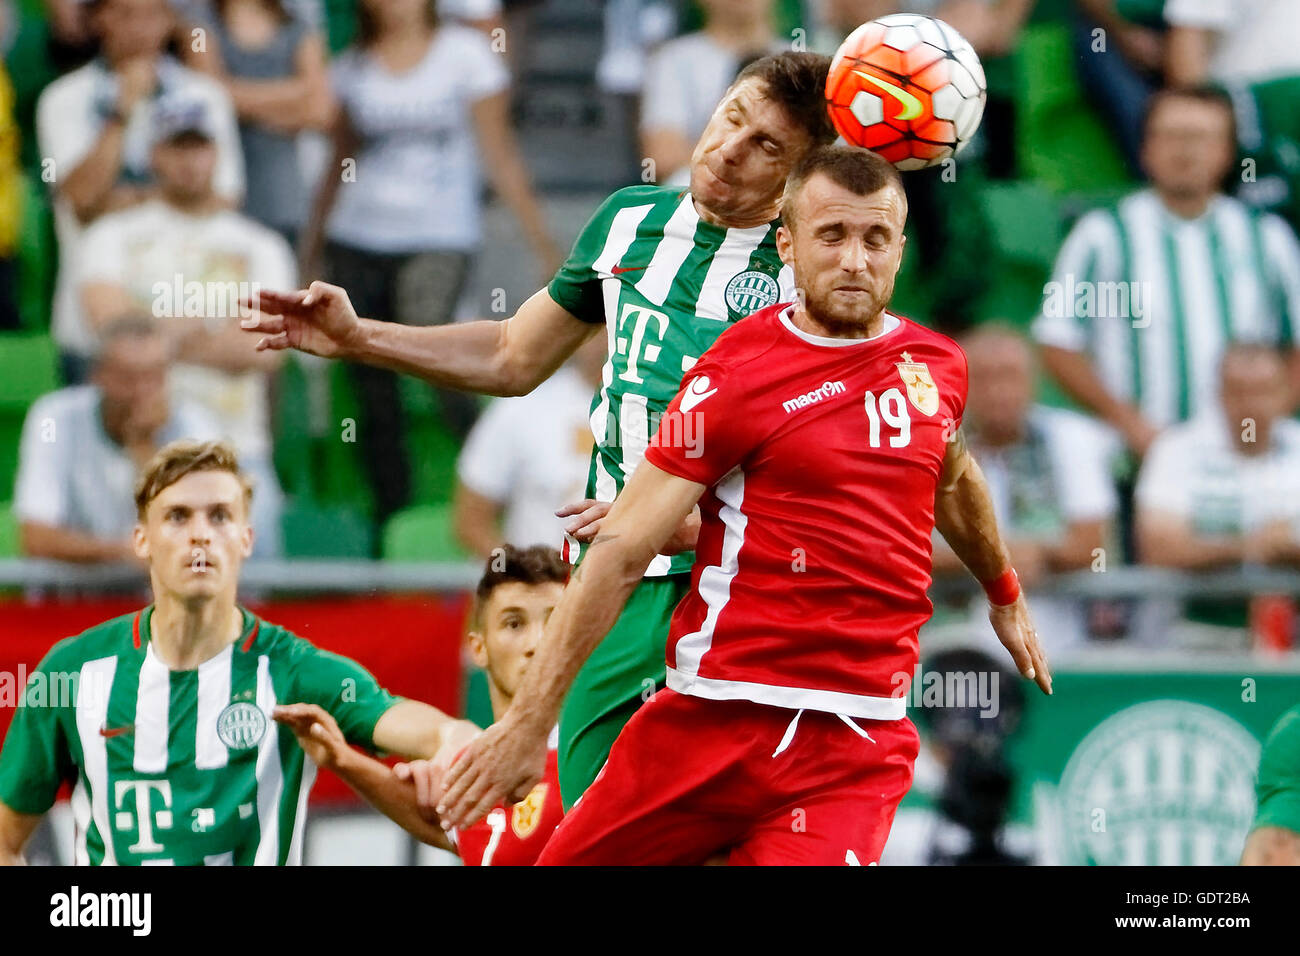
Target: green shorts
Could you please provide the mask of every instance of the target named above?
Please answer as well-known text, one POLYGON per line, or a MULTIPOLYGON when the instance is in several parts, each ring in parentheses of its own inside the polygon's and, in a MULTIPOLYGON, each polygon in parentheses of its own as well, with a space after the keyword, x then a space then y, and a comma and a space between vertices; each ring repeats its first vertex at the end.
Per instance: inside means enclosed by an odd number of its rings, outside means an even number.
POLYGON ((675 574, 669 576, 643 579, 633 592, 616 622, 579 672, 564 702, 559 721, 558 771, 562 799, 566 812, 589 786, 604 765, 614 740, 631 716, 665 682, 665 649, 672 612, 690 587, 690 574, 675 574))

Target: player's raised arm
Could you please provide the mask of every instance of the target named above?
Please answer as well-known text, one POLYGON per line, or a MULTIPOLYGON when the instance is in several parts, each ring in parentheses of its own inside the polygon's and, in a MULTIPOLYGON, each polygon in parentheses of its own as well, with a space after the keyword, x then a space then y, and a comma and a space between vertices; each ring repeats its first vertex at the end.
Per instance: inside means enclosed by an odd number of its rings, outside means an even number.
POLYGON ((1025 599, 1019 588, 1008 550, 999 533, 989 490, 981 469, 968 450, 963 433, 959 430, 947 447, 935 503, 935 525, 955 553, 986 589, 990 602, 990 620, 1001 641, 1010 653, 1022 675, 1035 680, 1044 693, 1051 694, 1050 670, 1033 626, 1025 599))
POLYGON ((244 330, 261 334, 257 349, 295 349, 328 358, 343 358, 413 375, 439 386, 493 395, 518 395, 527 393, 556 371, 571 354, 602 326, 582 322, 554 301, 547 290, 536 292, 510 319, 477 321, 435 326, 408 326, 358 317, 344 289, 317 280, 307 289, 294 292, 260 292, 253 314, 241 322, 244 330))
POLYGON ((437 809, 445 826, 465 827, 473 824, 498 803, 521 800, 542 775, 546 751, 546 739, 576 673, 613 624, 650 563, 680 527, 705 490, 705 485, 672 475, 643 460, 618 497, 548 621, 542 641, 506 714, 472 743, 446 774, 446 792, 437 809))
POLYGON ((427 821, 420 815, 415 783, 399 779, 381 762, 352 748, 331 715, 318 705, 298 703, 277 707, 273 713, 274 719, 292 730, 304 751, 319 766, 332 770, 365 800, 424 843, 455 851, 448 837, 437 823, 427 821))

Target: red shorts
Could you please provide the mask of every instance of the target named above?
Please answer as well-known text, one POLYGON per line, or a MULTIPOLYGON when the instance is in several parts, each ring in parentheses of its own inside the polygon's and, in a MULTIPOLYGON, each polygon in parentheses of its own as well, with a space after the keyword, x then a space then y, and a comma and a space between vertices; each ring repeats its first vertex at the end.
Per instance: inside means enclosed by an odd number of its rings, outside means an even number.
POLYGON ((911 720, 878 721, 846 718, 816 711, 796 711, 744 701, 718 701, 688 696, 663 688, 634 715, 615 742, 604 769, 555 831, 538 861, 538 865, 647 865, 698 864, 725 853, 731 865, 867 865, 878 861, 899 802, 910 786, 920 738, 911 720))

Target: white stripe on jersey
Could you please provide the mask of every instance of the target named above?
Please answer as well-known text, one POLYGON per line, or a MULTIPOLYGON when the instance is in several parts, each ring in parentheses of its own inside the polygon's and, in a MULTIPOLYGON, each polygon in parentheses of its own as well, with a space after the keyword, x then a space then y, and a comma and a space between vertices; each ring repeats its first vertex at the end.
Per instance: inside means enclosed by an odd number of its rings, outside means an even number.
MULTIPOLYGON (((279 857, 280 804, 283 785, 283 776, 278 745, 278 725, 270 723, 260 743, 257 761, 257 810, 260 829, 260 837, 254 860, 255 865, 277 865, 279 857)), ((269 669, 269 656, 261 655, 258 660, 257 685, 256 695, 258 708, 269 715, 277 703, 269 669)))
POLYGON ((204 861, 204 866, 233 866, 234 860, 234 855, 233 851, 226 851, 226 852, 205 856, 204 861))
POLYGON ((607 234, 606 241, 599 256, 592 262, 592 271, 598 275, 610 275, 612 269, 619 261, 635 239, 638 227, 653 208, 653 204, 621 208, 613 217, 607 234))
POLYGON ((152 642, 149 642, 139 673, 135 716, 133 769, 140 774, 157 774, 166 772, 168 764, 169 711, 170 697, 170 669, 156 656, 152 642))
MULTIPOLYGON (((599 464, 600 457, 598 450, 608 441, 609 389, 613 381, 613 368, 617 337, 615 324, 611 321, 606 321, 607 343, 607 360, 602 369, 602 383, 599 393, 599 400, 590 413, 590 425, 597 450, 592 453, 599 464)), ((602 288, 605 316, 615 315, 619 298, 620 281, 614 277, 603 281, 602 288)), ((608 497, 601 491, 600 472, 598 464, 596 496, 599 500, 612 501, 614 492, 613 479, 608 479, 608 497)))
POLYGON ((80 670, 76 706, 76 725, 82 751, 82 765, 78 785, 81 796, 73 801, 78 838, 75 859, 78 866, 90 863, 87 839, 92 820, 104 842, 104 865, 116 865, 107 795, 108 791, 106 740, 103 734, 117 661, 116 655, 84 662, 80 670), (90 790, 89 801, 84 792, 87 783, 90 790))
POLYGON ((297 807, 286 865, 302 865, 303 840, 309 793, 314 783, 317 770, 316 764, 309 758, 304 758, 301 784, 298 793, 297 807))
POLYGON ((231 701, 233 645, 229 645, 219 654, 198 667, 197 718, 195 749, 195 766, 200 769, 218 769, 227 766, 229 757, 228 749, 217 733, 219 715, 231 701))
POLYGON ((719 614, 729 601, 731 584, 738 570, 738 556, 743 544, 748 518, 742 510, 744 495, 744 471, 737 467, 717 483, 714 493, 720 502, 719 515, 725 527, 719 564, 706 567, 700 574, 698 590, 708 609, 704 620, 698 630, 680 637, 675 645, 676 671, 692 677, 697 674, 702 657, 710 649, 719 614))
POLYGON ((695 230, 698 223, 698 216, 690 194, 686 193, 663 228, 663 235, 644 274, 635 286, 636 290, 649 301, 659 306, 663 305, 684 261, 695 247, 695 230))
POLYGON ((726 286, 735 275, 747 269, 750 258, 769 232, 770 224, 745 229, 729 229, 723 241, 712 259, 697 300, 695 312, 699 317, 726 322, 730 316, 725 297, 726 286))

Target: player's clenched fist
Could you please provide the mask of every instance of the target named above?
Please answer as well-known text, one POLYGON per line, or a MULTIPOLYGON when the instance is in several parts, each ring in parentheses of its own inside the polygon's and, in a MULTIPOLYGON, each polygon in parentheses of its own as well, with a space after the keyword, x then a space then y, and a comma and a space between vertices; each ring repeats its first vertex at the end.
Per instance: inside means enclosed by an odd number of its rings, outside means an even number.
POLYGON ((1051 676, 1049 666, 1031 619, 1024 595, 1020 594, 1012 604, 1002 606, 990 605, 989 618, 999 639, 1009 652, 1022 675, 1035 681, 1044 693, 1051 694, 1051 676))
POLYGON ((347 357, 361 332, 361 322, 343 288, 315 280, 308 289, 287 293, 262 290, 255 299, 244 303, 253 313, 240 322, 244 330, 264 334, 255 347, 259 350, 281 350, 291 348, 328 358, 347 357))
POLYGON ((299 703, 278 706, 272 710, 272 718, 292 730, 304 752, 320 767, 331 768, 338 765, 341 755, 350 748, 341 730, 332 716, 318 705, 299 703))

